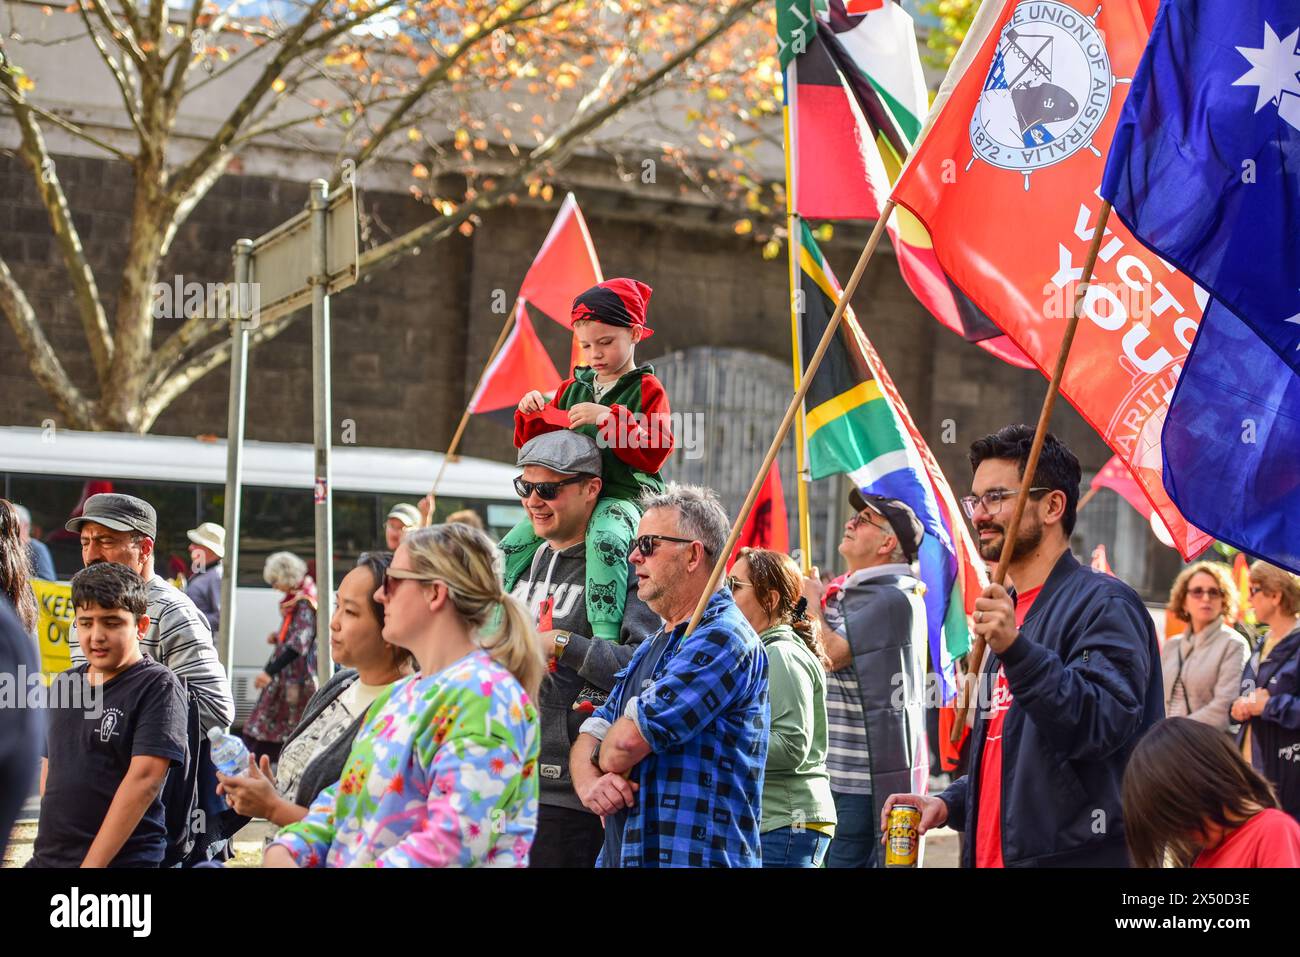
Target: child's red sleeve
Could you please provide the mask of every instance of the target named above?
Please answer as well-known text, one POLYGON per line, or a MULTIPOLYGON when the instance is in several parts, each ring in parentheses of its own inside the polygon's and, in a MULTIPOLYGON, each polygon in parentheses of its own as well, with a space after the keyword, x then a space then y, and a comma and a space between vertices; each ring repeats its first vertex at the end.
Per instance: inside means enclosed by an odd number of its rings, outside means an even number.
MULTIPOLYGON (((526 415, 515 409, 515 428, 514 443, 516 448, 521 448, 526 442, 539 435, 558 430, 560 427, 547 422, 541 415, 526 415)), ((564 381, 556 391, 555 395, 546 405, 559 409, 558 404, 568 388, 575 380, 571 378, 564 381)))
POLYGON ((661 470, 676 445, 671 427, 669 401, 661 382, 654 375, 644 375, 641 380, 641 412, 634 413, 624 406, 615 404, 610 407, 613 417, 604 430, 615 430, 608 443, 616 457, 633 468, 654 475, 661 470))

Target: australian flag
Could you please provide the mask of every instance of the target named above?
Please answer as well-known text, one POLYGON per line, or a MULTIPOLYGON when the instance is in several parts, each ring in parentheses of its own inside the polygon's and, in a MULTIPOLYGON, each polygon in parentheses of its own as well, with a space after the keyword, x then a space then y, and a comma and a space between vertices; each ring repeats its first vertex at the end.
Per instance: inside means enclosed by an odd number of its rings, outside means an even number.
POLYGON ((1300 572, 1300 4, 1294 0, 1164 0, 1116 131, 1101 191, 1138 240, 1195 280, 1210 298, 1170 405, 1163 432, 1164 485, 1186 519, 1231 545, 1300 572))

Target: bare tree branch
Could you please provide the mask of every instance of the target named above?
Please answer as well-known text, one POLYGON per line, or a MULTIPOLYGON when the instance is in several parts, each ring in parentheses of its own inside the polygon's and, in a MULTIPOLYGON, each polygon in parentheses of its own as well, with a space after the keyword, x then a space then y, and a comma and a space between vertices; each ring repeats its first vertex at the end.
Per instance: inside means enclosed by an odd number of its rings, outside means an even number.
POLYGON ((88 6, 109 32, 110 39, 139 66, 144 66, 146 56, 136 42, 138 34, 135 29, 128 30, 117 19, 102 0, 77 0, 83 13, 87 13, 88 6))
POLYGON ((53 160, 46 147, 42 132, 17 85, 5 54, 0 49, 0 84, 9 96, 21 135, 20 154, 31 169, 39 195, 46 210, 71 283, 74 297, 97 375, 101 383, 105 381, 112 358, 112 344, 108 325, 93 272, 87 259, 53 160))
POLYGON ((184 93, 184 82, 193 62, 193 34, 205 0, 192 0, 183 34, 178 42, 162 60, 162 72, 165 74, 168 65, 179 53, 181 56, 172 69, 171 79, 166 82, 166 111, 169 123, 174 120, 184 93))
POLYGON ((299 45, 303 38, 317 21, 329 0, 313 0, 310 9, 288 34, 287 39, 265 67, 259 77, 228 116, 219 129, 193 158, 176 172, 174 180, 174 194, 181 195, 189 192, 193 185, 228 147, 247 119, 289 64, 300 55, 299 45))
MULTIPOLYGON (((164 379, 151 389, 143 413, 143 429, 147 431, 159 415, 176 399, 200 379, 229 360, 232 347, 231 337, 227 337, 198 355, 178 371, 164 379)), ((248 345, 250 350, 282 333, 304 310, 299 310, 258 327, 249 334, 248 345)))
MULTIPOLYGON (((186 87, 182 99, 221 78, 232 70, 236 69, 246 60, 266 52, 267 43, 260 46, 251 46, 242 53, 237 53, 223 64, 191 85, 186 87)), ((190 69, 193 64, 186 64, 186 74, 190 69)), ((177 64, 177 69, 182 65, 177 64)))
POLYGON ((356 109, 356 103, 347 103, 310 115, 302 116, 275 124, 259 124, 251 125, 245 133, 237 137, 232 143, 232 147, 241 146, 255 139, 276 134, 280 132, 310 123, 314 123, 319 119, 325 119, 356 109))
POLYGON ((152 44, 152 49, 146 52, 146 57, 160 62, 162 54, 163 33, 167 20, 168 5, 166 0, 151 0, 147 18, 143 24, 143 33, 145 40, 152 44))
POLYGON ((132 30, 134 35, 139 36, 142 30, 141 23, 138 13, 136 0, 119 0, 119 4, 123 15, 132 30))
MULTIPOLYGON (((511 0, 511 12, 502 19, 483 28, 471 38, 463 38, 452 51, 414 87, 405 95, 400 103, 387 117, 380 129, 353 159, 356 168, 360 169, 395 131, 405 124, 405 118, 411 109, 434 87, 445 80, 453 67, 472 49, 493 33, 523 20, 544 16, 563 4, 567 0, 560 0, 535 13, 527 12, 536 0, 511 0)), ((336 186, 340 174, 336 173, 332 186, 336 186)))
POLYGON ((87 34, 99 53, 102 60, 112 75, 119 89, 123 104, 129 119, 143 146, 148 138, 143 125, 140 105, 134 89, 123 69, 109 51, 103 40, 93 26, 86 4, 87 0, 79 0, 78 8, 86 27, 87 34))
MULTIPOLYGON (((128 164, 132 163, 134 159, 131 155, 92 135, 82 128, 53 113, 28 103, 27 108, 36 115, 60 127, 71 134, 117 157, 128 164)), ((7 87, 0 85, 0 91, 4 92, 11 100, 14 95, 7 87)))
POLYGON ((434 242, 448 236, 472 216, 494 206, 525 183, 528 178, 574 149, 583 138, 600 127, 621 110, 653 93, 668 75, 681 64, 691 59, 750 12, 760 0, 739 0, 708 32, 697 38, 686 48, 677 52, 652 73, 634 83, 619 96, 599 109, 576 114, 567 125, 553 134, 531 152, 517 168, 502 178, 494 189, 481 192, 471 201, 463 204, 451 215, 434 219, 388 242, 364 251, 360 258, 360 269, 364 272, 396 263, 387 261, 400 254, 409 252, 427 242, 434 242))
POLYGON ((4 259, 0 256, 0 311, 4 312, 39 384, 55 399, 60 411, 69 421, 70 427, 83 429, 91 427, 94 418, 92 406, 72 382, 54 350, 46 337, 31 305, 22 289, 17 283, 4 259))

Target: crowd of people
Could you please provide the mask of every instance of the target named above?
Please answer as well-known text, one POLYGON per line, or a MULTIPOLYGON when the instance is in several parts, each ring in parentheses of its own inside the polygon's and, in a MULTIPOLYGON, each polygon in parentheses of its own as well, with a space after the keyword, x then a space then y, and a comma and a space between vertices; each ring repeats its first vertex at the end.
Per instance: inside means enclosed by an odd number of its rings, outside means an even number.
MULTIPOLYGON (((890 810, 902 802, 920 809, 920 833, 943 825, 961 832, 964 866, 1300 866, 1300 579, 1263 561, 1250 567, 1250 601, 1266 635, 1255 647, 1240 628, 1237 594, 1223 564, 1197 561, 1177 576, 1168 606, 1187 628, 1161 643, 1140 596, 1122 580, 1080 564, 1068 548, 1079 502, 1080 463, 1064 444, 1047 436, 1012 549, 1007 586, 989 585, 976 600, 970 628, 987 646, 963 752, 965 771, 938 795, 923 791, 927 629, 918 560, 926 529, 904 501, 852 490, 838 576, 805 575, 792 556, 759 547, 740 550, 720 587, 712 587, 732 523, 712 490, 663 481, 673 437, 641 412, 668 410, 661 383, 633 355, 645 335, 649 286, 621 278, 594 287, 574 302, 574 328, 588 363, 549 400, 530 392, 516 411, 517 492, 527 518, 495 544, 472 511, 434 523, 436 501, 395 505, 383 523, 386 549, 362 554, 340 582, 327 636, 317 636, 317 587, 301 557, 279 551, 265 559, 264 580, 283 595, 257 702, 242 729, 251 756, 239 774, 217 773, 207 735, 235 721, 230 684, 216 651, 225 531, 210 522, 188 532, 194 571, 183 592, 154 572, 157 512, 139 497, 95 494, 66 526, 80 536, 84 568, 72 577, 74 667, 53 677, 44 716, 6 714, 0 740, 5 782, 24 782, 39 753, 42 800, 32 866, 210 866, 229 858, 232 835, 254 818, 276 826, 264 849, 264 867, 880 867, 890 810), (338 673, 316 688, 317 640, 326 639, 338 673), (197 808, 206 816, 202 834, 187 826, 197 808)), ((1032 443, 1032 429, 1011 425, 971 445, 971 492, 961 500, 986 562, 999 558, 1032 443)), ((18 508, 0 499, 0 668, 32 667, 34 565, 18 508)), ((0 796, 0 836, 7 833, 25 794, 0 796)))

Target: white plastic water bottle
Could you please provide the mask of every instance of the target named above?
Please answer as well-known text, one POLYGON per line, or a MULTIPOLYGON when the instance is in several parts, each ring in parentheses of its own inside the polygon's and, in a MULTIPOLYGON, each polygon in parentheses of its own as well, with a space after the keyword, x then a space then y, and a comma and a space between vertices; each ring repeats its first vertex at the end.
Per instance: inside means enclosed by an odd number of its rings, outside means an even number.
POLYGON ((207 733, 211 746, 211 758, 219 772, 228 776, 239 776, 248 774, 249 752, 241 739, 235 735, 223 733, 219 727, 214 727, 207 733))

